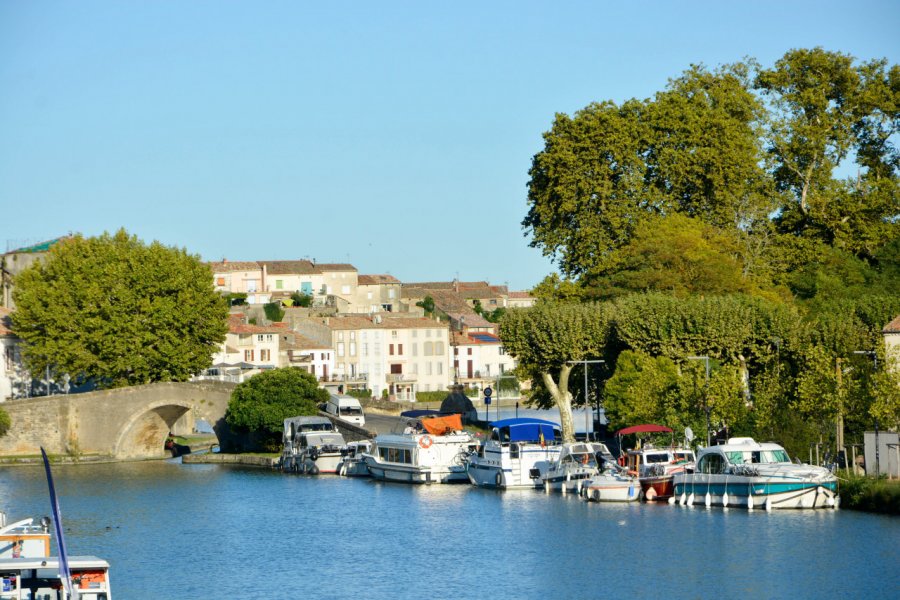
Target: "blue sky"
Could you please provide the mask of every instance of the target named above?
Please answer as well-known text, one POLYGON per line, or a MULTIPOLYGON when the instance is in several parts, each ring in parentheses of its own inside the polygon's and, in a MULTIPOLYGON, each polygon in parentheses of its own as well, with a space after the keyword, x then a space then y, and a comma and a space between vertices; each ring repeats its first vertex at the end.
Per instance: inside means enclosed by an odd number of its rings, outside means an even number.
POLYGON ((572 113, 594 101, 649 97, 693 63, 715 66, 751 56, 769 67, 790 48, 821 46, 863 59, 883 58, 900 63, 900 1, 621 2, 383 1, 311 2, 192 0, 42 2, 0 0, 0 250, 75 232, 92 235, 123 228, 142 239, 182 247, 206 260, 287 260, 308 257, 323 262, 350 262, 365 274, 391 273, 402 281, 477 279, 527 290, 556 269, 522 234, 529 166, 557 112, 572 113))

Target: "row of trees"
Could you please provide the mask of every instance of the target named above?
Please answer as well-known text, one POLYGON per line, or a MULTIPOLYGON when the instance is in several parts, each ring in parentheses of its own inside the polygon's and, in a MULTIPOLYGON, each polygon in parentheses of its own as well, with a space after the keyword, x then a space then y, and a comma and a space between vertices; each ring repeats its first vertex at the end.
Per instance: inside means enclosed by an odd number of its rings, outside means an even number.
POLYGON ((535 383, 538 402, 583 403, 581 386, 567 387, 579 360, 605 360, 592 374, 614 427, 652 421, 704 430, 706 407, 714 424, 725 423, 735 432, 780 439, 798 451, 813 438, 832 433, 841 415, 851 436, 878 419, 886 426, 900 423, 898 387, 884 370, 874 371, 873 351, 884 365, 880 329, 900 312, 897 284, 900 279, 900 156, 896 144, 900 123, 900 67, 879 59, 861 63, 847 55, 817 48, 791 50, 770 69, 749 60, 715 69, 692 66, 651 99, 593 103, 572 116, 558 114, 532 162, 524 227, 531 243, 558 264, 561 275, 550 275, 533 291, 544 303, 533 310, 511 311, 501 320, 501 339, 535 383), (709 357, 712 372, 707 386, 704 361, 687 357, 709 357))

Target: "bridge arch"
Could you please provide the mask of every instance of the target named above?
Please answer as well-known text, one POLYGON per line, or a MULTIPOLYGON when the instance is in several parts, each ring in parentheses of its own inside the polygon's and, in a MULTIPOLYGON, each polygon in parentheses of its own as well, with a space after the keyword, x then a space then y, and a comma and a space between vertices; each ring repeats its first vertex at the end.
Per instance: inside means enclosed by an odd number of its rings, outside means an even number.
POLYGON ((118 435, 112 450, 113 458, 122 459, 156 457, 165 455, 164 446, 167 435, 174 427, 177 421, 194 408, 190 402, 180 401, 162 400, 140 408, 127 418, 119 430, 118 435))

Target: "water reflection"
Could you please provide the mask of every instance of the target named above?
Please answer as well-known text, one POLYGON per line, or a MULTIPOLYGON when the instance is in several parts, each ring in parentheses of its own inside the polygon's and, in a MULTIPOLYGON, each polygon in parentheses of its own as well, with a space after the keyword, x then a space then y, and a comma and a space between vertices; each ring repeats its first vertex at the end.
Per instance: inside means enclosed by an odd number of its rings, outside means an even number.
MULTIPOLYGON (((64 466, 54 467, 70 554, 95 554, 112 561, 114 593, 120 598, 349 598, 493 597, 506 598, 597 598, 610 595, 749 598, 877 595, 900 586, 896 547, 900 526, 896 519, 847 511, 763 511, 659 505, 587 503, 574 496, 548 495, 539 490, 494 491, 464 486, 415 486, 331 477, 286 476, 272 471, 163 461, 125 464, 64 466)), ((0 470, 0 504, 12 519, 49 514, 46 485, 40 468, 19 467, 0 470)))

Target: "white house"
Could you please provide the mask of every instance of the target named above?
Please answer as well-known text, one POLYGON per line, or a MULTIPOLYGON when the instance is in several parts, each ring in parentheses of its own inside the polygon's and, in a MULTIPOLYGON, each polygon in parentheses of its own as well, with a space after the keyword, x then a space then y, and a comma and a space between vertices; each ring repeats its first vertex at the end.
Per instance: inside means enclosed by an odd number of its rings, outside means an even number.
POLYGON ((446 391, 453 380, 449 365, 449 326, 445 323, 424 317, 394 316, 382 313, 367 317, 349 316, 327 318, 325 323, 331 331, 332 346, 335 350, 335 376, 349 380, 365 378, 374 395, 379 396, 386 390, 389 396, 401 400, 413 400, 417 391, 446 391))

